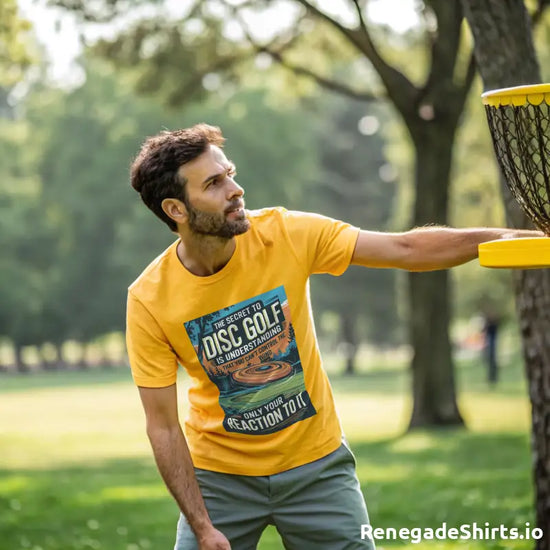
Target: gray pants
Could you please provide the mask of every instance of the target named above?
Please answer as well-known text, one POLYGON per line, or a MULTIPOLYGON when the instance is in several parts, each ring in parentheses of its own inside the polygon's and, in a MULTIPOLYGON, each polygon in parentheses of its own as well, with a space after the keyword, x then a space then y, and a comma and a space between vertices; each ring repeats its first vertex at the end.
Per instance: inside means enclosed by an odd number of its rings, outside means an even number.
MULTIPOLYGON (((367 510, 355 471, 355 459, 346 445, 342 444, 339 449, 317 461, 272 476, 247 476, 223 474, 196 468, 196 474, 206 506, 213 524, 230 540, 232 550, 252 550, 256 548, 261 535, 267 525, 275 525, 287 550, 375 550, 371 540, 361 540, 361 525, 369 523, 367 510)), ((198 546, 194 535, 184 516, 180 514, 175 550, 197 550, 198 546)))

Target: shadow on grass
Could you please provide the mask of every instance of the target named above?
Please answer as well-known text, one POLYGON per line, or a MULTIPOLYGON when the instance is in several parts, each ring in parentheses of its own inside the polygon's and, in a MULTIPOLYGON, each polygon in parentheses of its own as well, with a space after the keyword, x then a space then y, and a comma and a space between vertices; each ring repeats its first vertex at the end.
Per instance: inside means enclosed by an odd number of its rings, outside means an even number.
MULTIPOLYGON (((527 435, 511 433, 475 434, 459 429, 444 429, 439 431, 420 431, 398 438, 369 443, 354 443, 352 447, 357 459, 358 472, 367 501, 371 521, 374 527, 425 527, 438 528, 445 521, 449 528, 476 522, 481 527, 487 522, 493 526, 502 525, 523 528, 526 522, 533 524, 532 502, 533 496, 530 468, 529 439, 527 435)), ((478 543, 480 548, 532 548, 534 543, 520 542, 513 546, 503 546, 501 542, 484 541, 478 543)), ((461 540, 455 544, 457 548, 479 548, 461 540)), ((384 541, 383 546, 403 546, 403 541, 384 541)))
POLYGON ((173 548, 178 511, 175 504, 167 493, 151 460, 125 459, 108 461, 94 465, 45 470, 0 470, 0 547, 10 550, 39 547, 44 550, 80 549, 137 550, 141 548, 173 548))
MULTIPOLYGON (((351 445, 358 462, 358 471, 367 500, 372 523, 376 527, 438 527, 443 521, 452 527, 468 523, 519 526, 532 519, 531 506, 532 501, 528 441, 527 436, 507 433, 483 435, 469 433, 464 430, 445 430, 434 432, 418 432, 399 438, 351 445)), ((56 549, 102 549, 115 550, 168 549, 173 546, 178 511, 157 473, 151 459, 120 459, 82 466, 45 470, 14 469, 0 471, 0 548, 12 550, 27 548, 56 549)), ((267 531, 259 548, 264 550, 282 547, 273 529, 267 531)), ((504 548, 496 543, 486 541, 479 548, 504 548)), ((384 541, 383 546, 404 546, 402 541, 384 541)), ((464 543, 457 542, 457 548, 465 548, 464 543)))

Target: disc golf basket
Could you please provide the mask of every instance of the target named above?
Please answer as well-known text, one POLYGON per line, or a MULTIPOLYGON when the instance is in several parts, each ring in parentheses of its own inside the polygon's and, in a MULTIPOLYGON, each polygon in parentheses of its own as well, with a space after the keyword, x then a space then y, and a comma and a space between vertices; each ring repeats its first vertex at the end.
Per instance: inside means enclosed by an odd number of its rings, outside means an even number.
MULTIPOLYGON (((484 93, 482 97, 497 159, 509 187, 514 197, 539 230, 550 236, 550 84, 542 84, 501 89, 484 93)), ((485 267, 519 268, 550 267, 550 237, 509 239, 492 241, 479 245, 479 263, 485 267)))

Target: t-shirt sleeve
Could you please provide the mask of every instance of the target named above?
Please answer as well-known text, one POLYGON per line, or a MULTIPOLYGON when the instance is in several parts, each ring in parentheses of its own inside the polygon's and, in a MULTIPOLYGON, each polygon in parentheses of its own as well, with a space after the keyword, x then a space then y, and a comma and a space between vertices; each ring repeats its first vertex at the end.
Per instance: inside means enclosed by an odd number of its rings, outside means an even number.
POLYGON ((158 323, 141 301, 129 290, 127 305, 126 342, 129 360, 132 373, 136 385, 146 387, 165 387, 176 383, 178 365, 176 356, 158 323))
POLYGON ((286 211, 285 215, 288 234, 293 248, 300 262, 304 262, 310 274, 319 273, 326 273, 338 276, 345 272, 350 264, 359 233, 359 228, 338 220, 318 214, 290 211, 286 211))

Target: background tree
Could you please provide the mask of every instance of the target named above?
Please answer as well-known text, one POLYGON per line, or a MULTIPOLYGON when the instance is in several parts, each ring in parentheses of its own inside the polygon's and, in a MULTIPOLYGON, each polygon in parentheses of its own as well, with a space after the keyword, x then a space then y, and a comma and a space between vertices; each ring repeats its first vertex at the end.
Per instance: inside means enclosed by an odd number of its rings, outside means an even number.
MULTIPOLYGON (((326 94, 314 103, 312 115, 317 120, 320 157, 322 175, 305 189, 303 208, 317 211, 359 226, 365 225, 367 219, 371 230, 389 229, 397 190, 396 173, 384 155, 384 140, 381 134, 389 116, 387 107, 374 103, 365 104, 356 100, 326 94)), ((395 270, 368 270, 353 265, 341 276, 337 288, 329 276, 312 278, 312 299, 318 316, 327 311, 337 313, 339 320, 340 340, 345 357, 345 373, 354 374, 357 351, 361 341, 368 341, 380 347, 394 345, 400 341, 400 321, 395 300, 395 270)))
POLYGON ((0 222, 2 251, 0 281, 0 333, 14 344, 18 364, 24 369, 21 354, 24 346, 50 343, 47 362, 63 363, 62 346, 69 339, 85 345, 110 332, 124 330, 126 288, 145 266, 176 237, 146 209, 128 183, 128 166, 145 136, 154 134, 167 127, 175 128, 203 121, 218 122, 227 127, 229 154, 243 169, 239 175, 248 191, 247 200, 252 208, 298 196, 301 188, 295 182, 318 177, 318 154, 314 145, 315 134, 307 124, 308 117, 293 106, 270 106, 264 90, 256 89, 237 91, 227 97, 213 97, 207 103, 192 105, 183 113, 161 107, 157 102, 133 96, 129 80, 121 78, 111 66, 97 60, 86 60, 87 79, 81 86, 69 92, 37 85, 17 108, 25 117, 0 127, 0 222))
POLYGON ((42 185, 41 199, 43 210, 55 224, 57 234, 56 245, 50 249, 50 262, 44 278, 47 282, 43 310, 45 339, 58 349, 58 360, 64 362, 60 352, 62 343, 70 339, 86 344, 101 335, 121 328, 125 321, 119 304, 124 301, 124 285, 114 278, 112 261, 116 227, 120 219, 127 215, 130 191, 126 185, 121 184, 127 177, 125 158, 129 158, 136 139, 132 133, 131 119, 142 122, 136 102, 127 101, 123 86, 119 86, 97 63, 85 85, 69 93, 38 88, 28 104, 28 115, 42 144, 38 172, 42 185))
MULTIPOLYGON (((550 448, 548 444, 550 429, 550 342, 547 337, 550 332, 550 270, 516 270, 515 275, 516 296, 532 410, 532 444, 536 500, 537 524, 546 534, 536 545, 537 550, 550 549, 550 448)), ((541 82, 541 75, 532 39, 531 20, 523 1, 503 2, 496 0, 462 0, 467 18, 475 40, 475 53, 486 90, 541 82)), ((530 221, 512 197, 504 182, 502 188, 508 220, 516 227, 532 226, 530 221)), ((541 0, 534 18, 540 17, 548 2, 541 0)))
POLYGON ((0 251, 0 335, 8 338, 13 345, 16 369, 23 372, 27 370, 23 356, 23 347, 27 345, 38 345, 42 343, 41 324, 44 289, 43 274, 48 262, 47 253, 52 241, 48 223, 41 215, 37 187, 37 181, 33 174, 32 151, 25 144, 30 136, 28 124, 0 120, 0 251))
POLYGON ((30 136, 29 127, 24 121, 15 121, 14 103, 10 95, 14 87, 24 79, 25 72, 32 62, 30 24, 19 16, 16 0, 6 0, 0 4, 0 207, 3 214, 0 218, 0 302, 0 334, 9 337, 14 345, 16 368, 21 371, 26 370, 22 355, 23 345, 37 343, 40 339, 38 335, 39 328, 38 315, 41 305, 41 285, 40 273, 44 263, 44 254, 31 255, 33 240, 29 235, 29 226, 33 226, 37 231, 36 241, 45 244, 44 220, 36 217, 38 183, 33 172, 35 154, 26 144, 30 136))
MULTIPOLYGON (((30 53, 30 36, 29 31, 31 27, 28 21, 20 17, 16 0, 3 0, 0 4, 0 21, 2 22, 0 26, 0 87, 4 90, 4 94, 12 87, 22 80, 25 71, 30 65, 32 61, 32 57, 30 53)), ((2 98, 6 95, 0 95, 0 106, 2 103, 2 98)))

